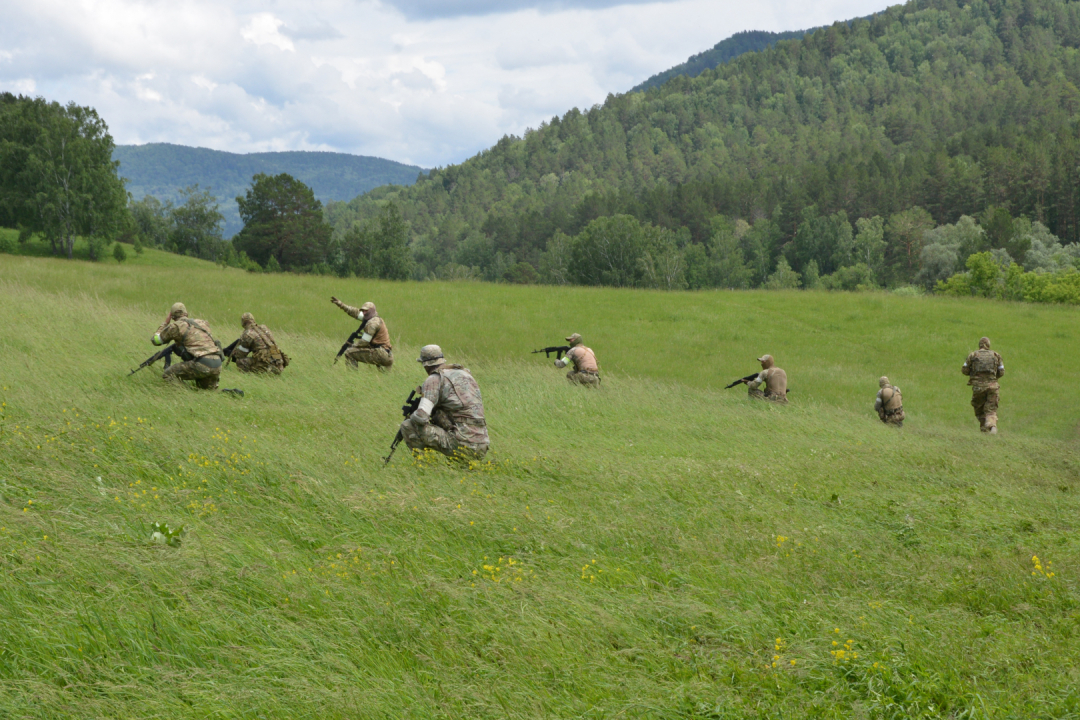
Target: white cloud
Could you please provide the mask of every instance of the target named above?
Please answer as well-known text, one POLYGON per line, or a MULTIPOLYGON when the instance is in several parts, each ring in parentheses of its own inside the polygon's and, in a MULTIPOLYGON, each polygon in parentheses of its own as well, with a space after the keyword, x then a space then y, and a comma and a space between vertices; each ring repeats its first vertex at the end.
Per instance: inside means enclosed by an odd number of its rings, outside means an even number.
POLYGON ((278 30, 286 23, 269 13, 259 13, 252 17, 248 24, 241 29, 240 34, 244 39, 257 45, 269 44, 290 52, 295 52, 293 42, 278 30))
POLYGON ((801 29, 882 10, 883 0, 824 0, 815 4, 785 0, 741 4, 730 0, 678 0, 616 4, 617 0, 471 0, 457 5, 426 0, 263 0, 154 2, 150 0, 37 0, 33 3, 0 0, 4 20, 0 25, 0 88, 95 106, 120 144, 163 141, 237 151, 320 149, 373 155, 430 166, 459 162, 509 133, 517 134, 573 107, 587 108, 741 30, 801 29))
POLYGON ((0 84, 0 90, 5 90, 17 95, 33 95, 36 91, 36 83, 34 79, 30 78, 21 78, 6 83, 0 84))

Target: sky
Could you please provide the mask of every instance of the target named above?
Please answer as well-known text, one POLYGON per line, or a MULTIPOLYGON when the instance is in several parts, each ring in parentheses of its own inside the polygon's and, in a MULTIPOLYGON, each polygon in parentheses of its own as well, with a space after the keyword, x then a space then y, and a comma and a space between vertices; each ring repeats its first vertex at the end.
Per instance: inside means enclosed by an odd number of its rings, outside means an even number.
POLYGON ((239 152, 322 150, 377 156, 430 168, 463 161, 509 134, 517 135, 575 107, 585 110, 742 30, 798 30, 870 14, 889 5, 881 0, 655 0, 651 2, 628 0, 273 0, 0 0, 0 90, 94 107, 106 121, 117 144, 165 142, 239 152))

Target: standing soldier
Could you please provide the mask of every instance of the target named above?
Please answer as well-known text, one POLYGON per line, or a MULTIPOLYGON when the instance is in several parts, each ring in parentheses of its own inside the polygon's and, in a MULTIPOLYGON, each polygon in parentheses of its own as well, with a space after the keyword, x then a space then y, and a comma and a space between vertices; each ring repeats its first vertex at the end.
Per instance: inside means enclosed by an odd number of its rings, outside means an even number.
POLYGON ((155 333, 152 339, 153 345, 160 346, 172 342, 182 347, 184 362, 174 363, 164 371, 162 379, 180 381, 194 380, 198 389, 217 389, 223 360, 221 347, 212 337, 209 325, 203 319, 189 319, 185 304, 178 302, 173 304, 164 322, 155 333))
POLYGON ((772 356, 767 354, 757 359, 761 364, 762 370, 755 378, 746 382, 748 389, 748 394, 750 398, 762 399, 781 404, 787 404, 787 376, 784 370, 776 366, 772 356), (759 389, 762 384, 766 385, 764 390, 759 389))
POLYGON ((289 362, 289 358, 278 347, 272 334, 265 325, 256 324, 252 313, 243 313, 241 320, 244 330, 230 357, 242 372, 280 374, 289 362))
POLYGON ((879 380, 879 390, 874 405, 875 410, 883 423, 898 427, 902 427, 905 416, 902 404, 902 398, 900 389, 892 385, 887 377, 883 376, 879 380))
POLYGON ((571 383, 575 383, 590 387, 599 387, 601 380, 599 373, 599 367, 594 352, 582 343, 582 339, 580 333, 575 333, 565 338, 570 345, 570 350, 566 352, 564 358, 555 361, 555 366, 561 369, 572 363, 574 368, 568 372, 566 376, 571 383))
POLYGON ((358 363, 372 364, 383 370, 389 369, 393 363, 392 349, 388 329, 384 320, 379 315, 373 302, 366 302, 359 308, 346 305, 335 297, 331 297, 332 303, 352 317, 361 321, 361 325, 354 335, 351 346, 343 353, 350 368, 358 369, 358 363))
POLYGON ((422 348, 418 360, 429 374, 420 389, 421 397, 418 409, 400 425, 402 437, 410 449, 418 450, 432 448, 449 457, 480 459, 487 453, 489 441, 480 389, 469 370, 460 365, 446 365, 440 346, 428 345, 422 348))
POLYGON ((969 376, 968 384, 972 387, 972 404, 976 416, 979 420, 981 431, 993 434, 997 434, 997 413, 999 402, 999 385, 997 380, 1004 375, 1005 369, 1000 354, 991 350, 989 337, 982 337, 979 342, 979 349, 969 354, 961 370, 964 375, 969 376))

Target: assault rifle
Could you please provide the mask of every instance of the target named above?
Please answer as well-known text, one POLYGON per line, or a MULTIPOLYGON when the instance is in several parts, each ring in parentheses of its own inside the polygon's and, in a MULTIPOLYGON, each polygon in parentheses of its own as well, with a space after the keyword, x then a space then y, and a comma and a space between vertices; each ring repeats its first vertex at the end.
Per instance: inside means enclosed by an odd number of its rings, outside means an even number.
POLYGON ((737 385, 747 383, 753 380, 757 377, 759 373, 754 373, 747 376, 736 380, 729 384, 723 389, 729 389, 737 385))
POLYGON ((225 364, 232 360, 232 356, 237 346, 239 345, 240 339, 238 339, 222 350, 224 357, 225 364))
MULTIPOLYGON (((417 390, 412 390, 406 402, 401 408, 405 419, 410 418, 412 414, 418 410, 422 398, 417 396, 417 390)), ((399 427, 390 449, 390 453, 384 459, 384 467, 389 463, 396 448, 404 438, 399 427)))
POLYGON ((555 351, 557 359, 561 360, 562 356, 571 349, 571 346, 552 346, 533 351, 531 354, 536 354, 542 352, 544 352, 547 358, 550 358, 550 353, 555 351))
POLYGON ((129 376, 134 374, 140 370, 154 364, 160 359, 164 359, 164 366, 166 370, 172 365, 172 356, 175 354, 185 361, 190 358, 189 353, 180 345, 172 344, 167 347, 157 352, 143 362, 129 373, 129 376))
POLYGON ((362 323, 360 327, 350 335, 346 341, 339 350, 333 363, 336 364, 340 358, 353 342, 362 335, 363 328, 366 323, 362 323))

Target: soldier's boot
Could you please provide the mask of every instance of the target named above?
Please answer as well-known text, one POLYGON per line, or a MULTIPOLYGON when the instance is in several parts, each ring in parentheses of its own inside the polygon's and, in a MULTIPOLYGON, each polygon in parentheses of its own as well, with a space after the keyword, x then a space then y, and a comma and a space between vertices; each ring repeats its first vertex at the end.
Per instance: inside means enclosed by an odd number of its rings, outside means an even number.
POLYGON ((997 428, 996 426, 992 426, 989 430, 989 434, 997 434, 997 428))

